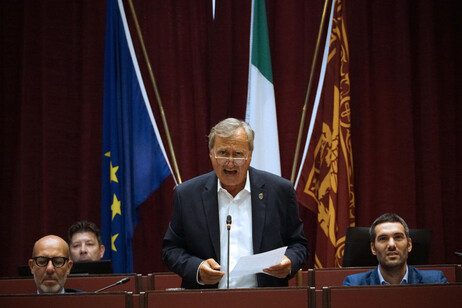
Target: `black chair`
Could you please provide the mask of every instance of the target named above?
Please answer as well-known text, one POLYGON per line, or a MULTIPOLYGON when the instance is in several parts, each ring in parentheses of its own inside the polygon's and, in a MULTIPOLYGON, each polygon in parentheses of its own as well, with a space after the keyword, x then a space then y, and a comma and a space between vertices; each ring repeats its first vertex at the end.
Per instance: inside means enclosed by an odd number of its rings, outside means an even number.
MULTIPOLYGON (((373 255, 370 248, 369 231, 369 227, 348 227, 346 235, 344 254, 343 263, 343 267, 366 266, 377 266, 378 263, 375 255, 373 255)), ((411 265, 427 264, 429 259, 429 248, 431 236, 431 231, 424 229, 410 229, 410 237, 412 240, 412 250, 409 254, 408 260, 408 264, 411 265)))
POLYGON ((71 274, 112 274, 113 272, 112 265, 112 261, 110 260, 97 260, 99 261, 79 262, 74 262, 71 270, 71 274))

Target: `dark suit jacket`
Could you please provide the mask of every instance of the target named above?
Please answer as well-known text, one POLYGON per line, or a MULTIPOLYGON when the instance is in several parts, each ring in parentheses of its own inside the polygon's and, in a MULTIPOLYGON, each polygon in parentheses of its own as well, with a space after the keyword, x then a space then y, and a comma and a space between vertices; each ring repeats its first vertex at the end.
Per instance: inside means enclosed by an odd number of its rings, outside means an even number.
MULTIPOLYGON (((419 270, 411 266, 408 266, 408 284, 417 284, 440 283, 448 283, 444 275, 441 271, 435 270, 419 270)), ((343 283, 344 286, 371 285, 380 285, 380 279, 378 273, 378 267, 374 269, 367 272, 350 275, 346 277, 343 283)))
MULTIPOLYGON (((65 294, 70 293, 85 293, 87 292, 78 289, 70 288, 64 288, 64 292, 65 294)), ((35 294, 39 295, 37 290, 37 292, 36 293, 32 293, 35 294)), ((60 293, 55 293, 58 294, 62 294, 60 293)), ((52 293, 48 293, 46 294, 50 294, 52 293)))
MULTIPOLYGON (((170 270, 183 277, 182 288, 215 288, 219 285, 203 286, 197 283, 196 278, 197 269, 202 261, 212 257, 220 264, 220 239, 218 202, 217 191, 217 176, 213 171, 187 181, 177 186, 174 193, 174 212, 163 242, 163 260, 170 270)), ((250 167, 249 172, 251 191, 253 249, 255 254, 285 246, 289 246, 285 254, 292 262, 292 277, 300 269, 308 257, 307 242, 303 232, 303 225, 298 215, 298 205, 292 184, 287 180, 273 174, 258 170, 250 167)), ((257 274, 258 286, 264 287, 277 286, 287 286, 288 278, 280 279, 264 274, 257 274)))
POLYGON ((85 293, 87 292, 78 289, 70 288, 65 288, 65 293, 85 293))

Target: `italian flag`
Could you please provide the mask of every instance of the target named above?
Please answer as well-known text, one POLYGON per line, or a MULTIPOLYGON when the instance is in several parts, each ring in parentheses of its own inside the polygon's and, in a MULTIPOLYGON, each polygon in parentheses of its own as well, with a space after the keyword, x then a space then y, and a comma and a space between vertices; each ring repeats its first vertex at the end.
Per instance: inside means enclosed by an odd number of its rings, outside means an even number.
POLYGON ((266 14, 265 0, 252 0, 252 7, 250 37, 250 52, 249 71, 248 94, 245 122, 249 123, 255 132, 254 149, 252 156, 251 166, 263 170, 279 175, 281 175, 277 121, 270 52, 266 14))

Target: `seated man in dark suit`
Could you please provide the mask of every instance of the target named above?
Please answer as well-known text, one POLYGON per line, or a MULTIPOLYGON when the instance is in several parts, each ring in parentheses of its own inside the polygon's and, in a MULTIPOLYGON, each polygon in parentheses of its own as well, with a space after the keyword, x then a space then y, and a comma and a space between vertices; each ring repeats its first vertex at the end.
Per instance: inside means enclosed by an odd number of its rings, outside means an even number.
POLYGON ((343 283, 344 286, 369 285, 408 284, 437 283, 448 283, 442 271, 430 270, 421 271, 407 264, 408 253, 412 250, 412 240, 409 236, 409 229, 405 221, 398 214, 388 213, 382 215, 374 221, 370 228, 370 244, 372 253, 376 256, 379 264, 377 268, 367 272, 351 275, 346 277, 343 283))
POLYGON ((37 287, 37 294, 50 293, 68 293, 83 292, 75 289, 65 289, 64 285, 74 263, 69 258, 69 245, 61 238, 54 235, 49 235, 40 239, 34 244, 32 257, 28 262, 32 274, 37 287))

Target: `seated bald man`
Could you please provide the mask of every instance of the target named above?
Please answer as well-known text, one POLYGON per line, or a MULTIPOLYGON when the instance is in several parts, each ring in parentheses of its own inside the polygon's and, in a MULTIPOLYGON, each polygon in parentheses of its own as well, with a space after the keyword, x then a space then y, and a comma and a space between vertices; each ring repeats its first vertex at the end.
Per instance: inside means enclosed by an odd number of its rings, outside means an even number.
POLYGON ((73 263, 69 258, 69 247, 66 241, 59 237, 54 235, 48 235, 38 240, 34 245, 31 259, 29 259, 28 264, 33 275, 37 288, 37 294, 54 293, 68 293, 83 292, 75 289, 64 288, 64 285, 72 267, 73 263))

